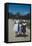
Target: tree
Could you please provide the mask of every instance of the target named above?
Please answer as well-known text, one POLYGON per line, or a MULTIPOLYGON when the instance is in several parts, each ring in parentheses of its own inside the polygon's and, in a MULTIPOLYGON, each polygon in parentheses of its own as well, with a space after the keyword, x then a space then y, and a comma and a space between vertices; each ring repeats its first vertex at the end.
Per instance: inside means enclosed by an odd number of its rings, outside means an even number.
POLYGON ((19 16, 20 16, 20 12, 17 12, 16 15, 19 16))

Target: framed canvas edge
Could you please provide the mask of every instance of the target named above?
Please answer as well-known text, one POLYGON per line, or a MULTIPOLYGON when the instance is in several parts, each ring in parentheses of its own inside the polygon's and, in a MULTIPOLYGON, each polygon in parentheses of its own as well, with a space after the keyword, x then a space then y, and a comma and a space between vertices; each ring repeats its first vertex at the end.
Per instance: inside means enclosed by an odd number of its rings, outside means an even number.
POLYGON ((30 41, 18 41, 12 42, 8 42, 8 8, 6 6, 9 4, 14 4, 18 5, 16 4, 21 5, 21 4, 24 5, 22 4, 26 5, 30 5, 30 16, 31 14, 31 4, 19 3, 5 3, 4 6, 4 20, 5 18, 4 23, 4 42, 7 43, 15 43, 26 42, 31 42, 31 16, 30 19, 30 41), (7 34, 7 35, 6 36, 6 34, 7 34))

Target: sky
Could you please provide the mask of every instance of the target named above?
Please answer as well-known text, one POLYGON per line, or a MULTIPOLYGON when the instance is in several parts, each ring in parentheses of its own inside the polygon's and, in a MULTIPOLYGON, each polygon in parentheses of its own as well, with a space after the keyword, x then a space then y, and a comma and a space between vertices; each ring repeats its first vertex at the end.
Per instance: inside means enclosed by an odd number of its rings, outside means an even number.
POLYGON ((31 6, 31 16, 32 14, 32 4, 31 6))
POLYGON ((8 7, 8 12, 11 13, 16 14, 18 12, 23 15, 30 13, 30 5, 19 5, 9 4, 8 7))

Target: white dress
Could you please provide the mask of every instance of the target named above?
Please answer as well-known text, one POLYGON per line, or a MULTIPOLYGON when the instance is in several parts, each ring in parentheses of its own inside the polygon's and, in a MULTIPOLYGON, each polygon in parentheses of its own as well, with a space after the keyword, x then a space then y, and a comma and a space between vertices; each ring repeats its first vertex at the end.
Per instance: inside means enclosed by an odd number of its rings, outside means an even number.
POLYGON ((14 24, 14 31, 17 32, 18 32, 18 24, 14 24))
POLYGON ((17 32, 18 32, 18 24, 19 20, 16 20, 16 24, 14 24, 14 31, 17 32))

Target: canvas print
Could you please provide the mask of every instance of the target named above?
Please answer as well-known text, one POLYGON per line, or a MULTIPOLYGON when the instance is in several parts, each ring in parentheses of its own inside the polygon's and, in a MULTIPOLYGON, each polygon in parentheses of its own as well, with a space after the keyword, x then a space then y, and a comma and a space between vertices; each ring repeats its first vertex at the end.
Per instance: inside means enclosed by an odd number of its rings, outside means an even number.
POLYGON ((7 5, 8 11, 8 42, 17 42, 21 41, 25 42, 26 41, 30 41, 31 39, 30 40, 31 35, 30 37, 31 33, 31 27, 30 29, 31 25, 31 9, 29 8, 31 8, 30 4, 15 4, 11 3, 13 4, 9 4, 7 5))

